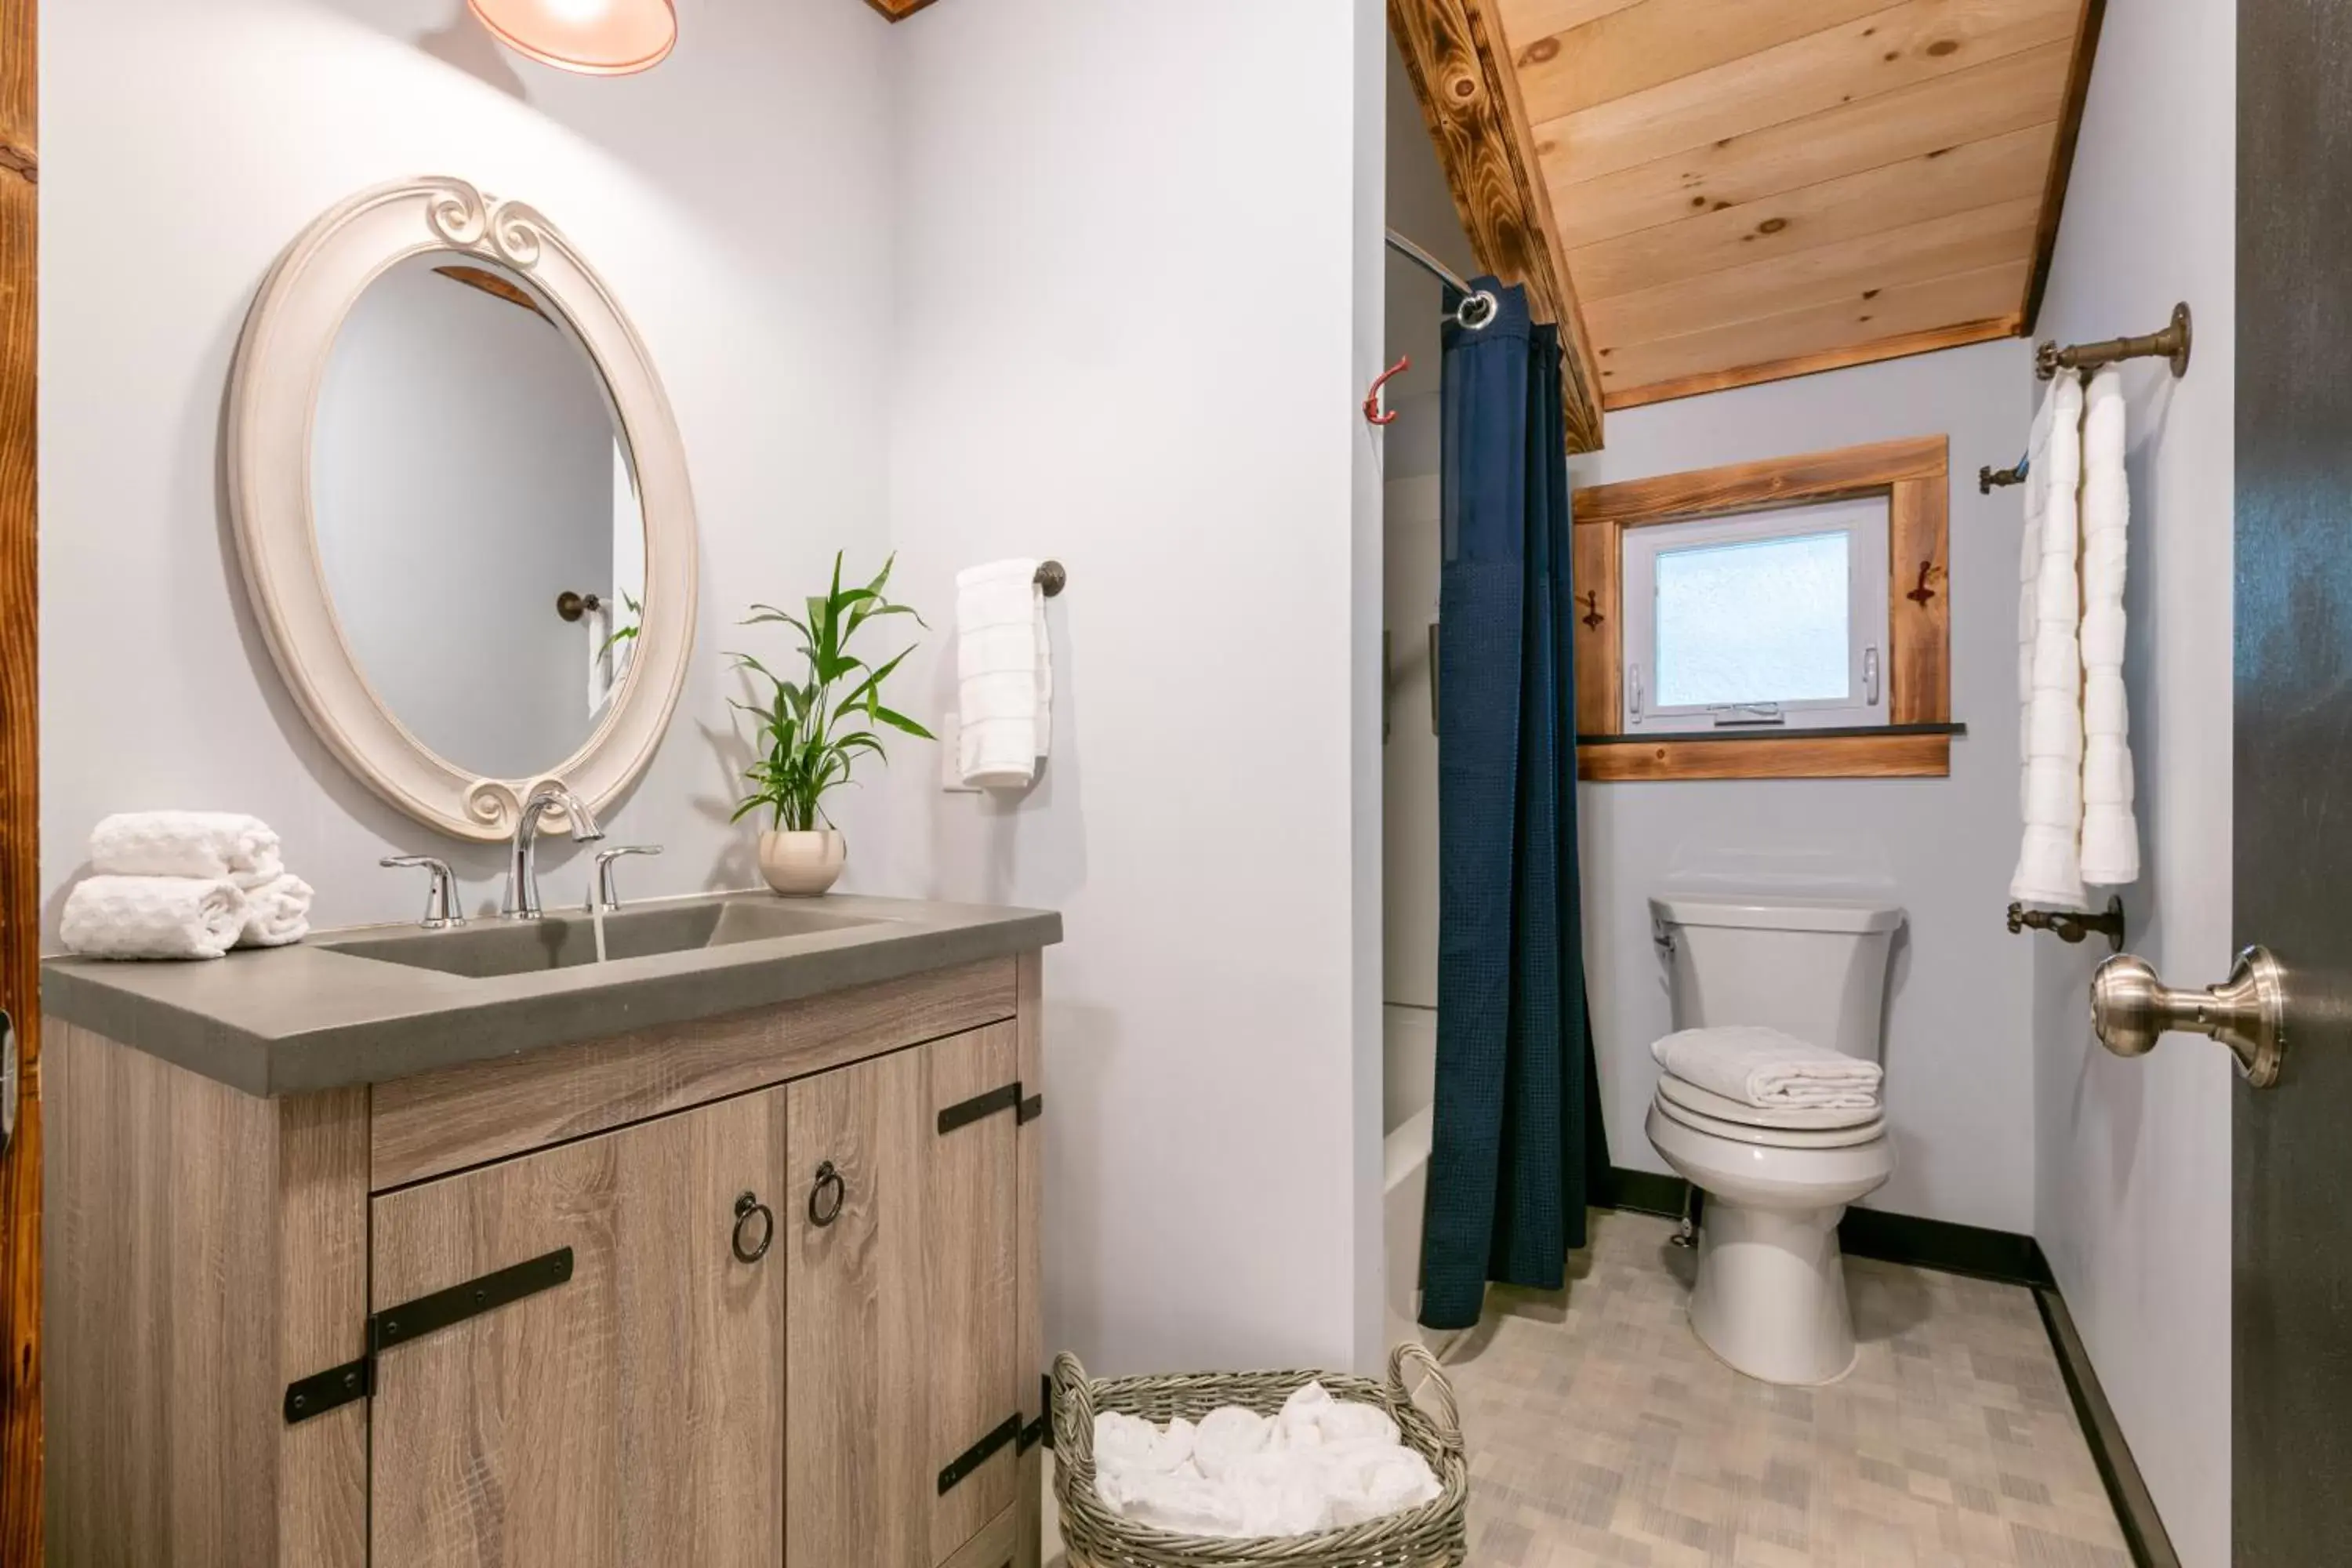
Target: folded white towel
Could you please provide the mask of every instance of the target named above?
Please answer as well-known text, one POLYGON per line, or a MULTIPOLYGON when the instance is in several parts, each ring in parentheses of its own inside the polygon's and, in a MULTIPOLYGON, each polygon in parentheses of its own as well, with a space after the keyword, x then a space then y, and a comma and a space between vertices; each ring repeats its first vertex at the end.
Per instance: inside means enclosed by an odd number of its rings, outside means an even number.
POLYGON ((2080 859, 2081 816, 2080 760, 2084 753, 2082 707, 2081 584, 2077 571, 2084 390, 2076 372, 2057 374, 2034 419, 2031 437, 2021 552, 2019 693, 2024 749, 2020 803, 2024 831, 2010 894, 2024 902, 2084 908, 2080 859))
POLYGON ((62 937, 72 952, 88 956, 120 959, 215 959, 223 956, 244 932, 247 904, 243 890, 227 879, 100 875, 86 879, 69 892, 61 920, 62 937))
POLYGON ((1024 788, 1034 780, 1040 762, 1048 754, 1051 731, 1052 668, 1043 593, 1035 580, 1039 561, 1022 557, 968 569, 958 574, 959 773, 965 784, 983 787, 1024 788))
POLYGON ((1882 1071, 1878 1064, 1849 1057, 1773 1029, 1755 1026, 1725 1026, 1679 1031, 1655 1041, 1652 1048, 1654 1059, 1671 1075, 1696 1087, 1762 1109, 1870 1109, 1876 1104, 1882 1071))
POLYGON ((292 874, 285 874, 246 890, 247 908, 244 924, 236 945, 244 947, 275 947, 299 942, 308 934, 313 890, 309 884, 292 874))
POLYGON ((1288 1536, 1362 1522, 1433 1500, 1441 1489, 1425 1459, 1401 1442, 1394 1421, 1378 1406, 1334 1399, 1320 1384, 1311 1383, 1294 1392, 1279 1414, 1270 1418, 1235 1405, 1213 1410, 1195 1428, 1179 1419, 1165 1431, 1124 1414, 1100 1413, 1096 1419, 1097 1490, 1112 1511, 1140 1524, 1197 1535, 1225 1538, 1288 1536))
POLYGON ((98 874, 233 879, 243 889, 262 885, 284 872, 278 836, 259 819, 244 814, 187 811, 151 811, 110 815, 92 830, 89 848, 92 870, 98 874))
POLYGON ((2128 739, 2128 716, 2123 673, 2126 623, 2125 607, 2129 509, 2125 401, 2120 373, 2110 365, 2094 375, 2086 395, 2083 428, 2084 616, 2081 627, 2085 744, 2084 769, 2081 874, 2084 883, 2115 887, 2137 881, 2140 864, 2128 739))

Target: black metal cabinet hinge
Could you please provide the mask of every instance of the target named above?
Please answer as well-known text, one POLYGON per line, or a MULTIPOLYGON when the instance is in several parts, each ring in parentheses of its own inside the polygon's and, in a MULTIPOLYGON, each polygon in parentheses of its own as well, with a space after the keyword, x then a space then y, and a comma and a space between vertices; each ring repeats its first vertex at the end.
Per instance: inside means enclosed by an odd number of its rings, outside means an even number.
POLYGON ((1005 1446, 1017 1442, 1023 1431, 1023 1422, 1018 1413, 1010 1416, 940 1471, 938 1479, 938 1492, 945 1495, 1005 1446))
POLYGON ((1022 1081, 1015 1081, 941 1110, 937 1116, 937 1131, 942 1135, 1005 1110, 1014 1110, 1017 1123, 1026 1123, 1043 1115, 1043 1093, 1024 1097, 1022 1081))
POLYGON ((573 1273, 573 1249, 566 1247, 369 1315, 364 1325, 365 1353, 356 1360, 289 1384, 282 1409, 287 1424, 299 1423, 374 1393, 374 1362, 381 1352, 567 1282, 573 1273))
POLYGON ((1017 1440, 1016 1452, 1025 1454, 1030 1448, 1042 1445, 1049 1448, 1053 1447, 1053 1436, 1051 1424, 1052 1384, 1050 1375, 1040 1374, 1041 1398, 1039 1416, 1023 1428, 1017 1440))

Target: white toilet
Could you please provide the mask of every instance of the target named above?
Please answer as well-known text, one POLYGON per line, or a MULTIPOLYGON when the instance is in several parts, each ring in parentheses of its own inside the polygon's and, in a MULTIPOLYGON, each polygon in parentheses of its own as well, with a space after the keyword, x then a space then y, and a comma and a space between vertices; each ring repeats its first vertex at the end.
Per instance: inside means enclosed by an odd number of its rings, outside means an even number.
MULTIPOLYGON (((1666 1164, 1706 1194, 1689 1321, 1701 1341, 1732 1368, 1769 1383, 1805 1384, 1835 1381, 1853 1364, 1854 1342, 1836 1230, 1844 1207, 1888 1181, 1895 1163, 1880 1109, 1764 1110, 1663 1075, 1645 1123, 1649 1137, 1666 1164)), ((1715 896, 1672 896, 1650 900, 1656 937, 1669 962, 1672 1022, 1676 1030, 1733 1025, 1765 1026, 1853 1057, 1878 1061, 1890 945, 1904 919, 1901 909, 1871 903, 1715 896)))

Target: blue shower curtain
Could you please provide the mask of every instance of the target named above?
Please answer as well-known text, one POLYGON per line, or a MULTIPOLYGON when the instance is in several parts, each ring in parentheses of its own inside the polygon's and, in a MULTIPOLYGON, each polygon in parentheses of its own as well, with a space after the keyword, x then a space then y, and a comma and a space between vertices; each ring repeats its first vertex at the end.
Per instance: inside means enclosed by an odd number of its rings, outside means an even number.
POLYGON ((1423 1232, 1422 1324, 1441 1330, 1475 1324, 1488 1280, 1552 1289, 1563 1285, 1566 1254, 1585 1243, 1587 1192, 1608 1172, 1584 992, 1577 860, 1569 492, 1558 329, 1530 323, 1524 291, 1481 278, 1474 285, 1501 301, 1493 321, 1475 331, 1450 320, 1445 329, 1443 390, 1443 558, 1438 679, 1440 737, 1440 913, 1436 1090, 1423 1232))

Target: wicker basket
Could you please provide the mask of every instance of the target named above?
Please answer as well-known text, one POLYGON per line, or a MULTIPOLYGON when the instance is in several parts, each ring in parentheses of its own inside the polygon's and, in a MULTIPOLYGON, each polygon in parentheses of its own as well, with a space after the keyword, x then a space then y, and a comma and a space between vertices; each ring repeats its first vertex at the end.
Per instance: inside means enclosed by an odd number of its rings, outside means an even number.
POLYGON ((1069 1568, 1457 1568, 1465 1560, 1468 1481, 1455 1396, 1435 1361, 1419 1343, 1407 1342, 1391 1352, 1387 1382, 1343 1374, 1297 1371, 1090 1380, 1076 1359, 1065 1352, 1055 1360, 1053 1415, 1055 1445, 1055 1485, 1069 1568), (1266 1415, 1276 1414, 1293 1391, 1318 1380, 1335 1396, 1378 1405, 1396 1421, 1403 1442, 1426 1458, 1442 1489, 1435 1500, 1372 1521, 1310 1534, 1256 1540, 1195 1537, 1138 1525, 1108 1511, 1097 1491, 1093 1448, 1097 1411, 1121 1412, 1163 1425, 1179 1416, 1196 1421, 1221 1405, 1237 1405, 1266 1415), (1433 1417, 1416 1405, 1402 1379, 1407 1364, 1419 1364, 1438 1413, 1433 1417))

